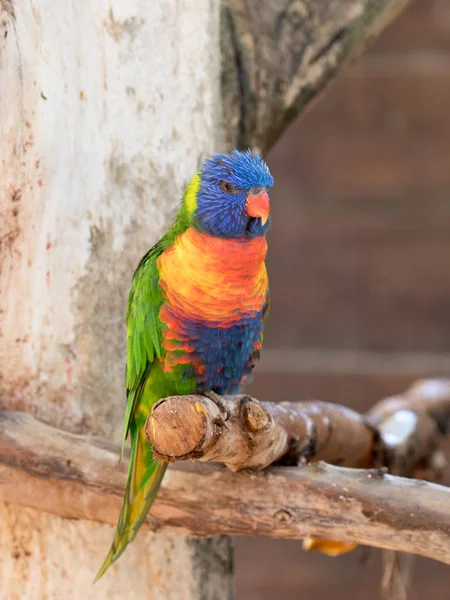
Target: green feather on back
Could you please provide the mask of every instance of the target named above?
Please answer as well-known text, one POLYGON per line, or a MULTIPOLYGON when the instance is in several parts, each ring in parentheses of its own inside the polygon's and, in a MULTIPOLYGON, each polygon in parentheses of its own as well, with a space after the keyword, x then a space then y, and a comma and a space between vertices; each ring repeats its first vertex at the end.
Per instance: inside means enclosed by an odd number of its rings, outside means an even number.
POLYGON ((127 401, 122 452, 129 433, 130 424, 147 379, 150 366, 156 357, 162 358, 161 335, 161 323, 159 319, 159 312, 162 302, 161 290, 159 286, 159 276, 156 260, 165 248, 160 242, 148 251, 140 263, 134 275, 129 297, 127 313, 127 354, 126 377, 127 401))
POLYGON ((163 300, 162 293, 159 283, 159 276, 157 261, 160 255, 173 244, 179 234, 187 229, 188 223, 180 217, 164 237, 147 252, 140 262, 134 274, 128 302, 126 321, 127 325, 127 351, 126 378, 127 401, 122 452, 129 432, 131 420, 142 393, 150 368, 156 357, 162 359, 163 352, 161 344, 162 332, 162 324, 159 318, 159 313, 163 300))
POLYGON ((162 346, 162 333, 163 327, 159 315, 163 299, 157 263, 159 256, 174 243, 178 235, 184 232, 189 226, 189 214, 185 204, 189 189, 199 189, 196 177, 186 192, 183 204, 174 225, 159 242, 148 251, 139 264, 134 274, 127 309, 127 343, 126 386, 127 400, 122 448, 122 457, 126 440, 130 434, 131 442, 131 451, 127 483, 117 528, 110 550, 94 581, 99 579, 135 537, 140 526, 145 519, 159 488, 168 463, 158 462, 153 459, 152 448, 145 438, 144 429, 145 421, 154 404, 159 398, 173 393, 173 383, 168 382, 162 369, 155 361, 164 358, 164 350, 162 346))
POLYGON ((156 357, 162 359, 163 352, 161 344, 162 332, 162 324, 159 318, 159 311, 163 301, 162 293, 159 283, 159 274, 157 266, 157 260, 162 253, 173 244, 177 237, 186 230, 189 225, 186 215, 181 214, 173 226, 146 254, 140 262, 134 274, 128 302, 126 321, 127 325, 127 353, 126 378, 127 402, 122 449, 122 455, 133 415, 142 393, 150 368, 156 357))

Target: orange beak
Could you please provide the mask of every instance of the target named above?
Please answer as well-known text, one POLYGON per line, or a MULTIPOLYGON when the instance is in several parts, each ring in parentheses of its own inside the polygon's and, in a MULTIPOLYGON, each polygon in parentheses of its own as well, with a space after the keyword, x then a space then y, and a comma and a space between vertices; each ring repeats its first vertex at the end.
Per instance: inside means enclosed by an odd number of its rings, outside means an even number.
POLYGON ((256 195, 248 195, 246 202, 246 211, 248 216, 257 218, 260 217, 264 226, 267 221, 270 213, 270 201, 267 192, 262 191, 256 195))

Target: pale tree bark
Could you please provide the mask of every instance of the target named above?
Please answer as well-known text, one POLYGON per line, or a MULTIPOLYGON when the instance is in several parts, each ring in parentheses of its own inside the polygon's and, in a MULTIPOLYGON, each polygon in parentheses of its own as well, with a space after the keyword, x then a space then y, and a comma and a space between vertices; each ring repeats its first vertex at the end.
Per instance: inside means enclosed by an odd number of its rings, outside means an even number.
MULTIPOLYGON (((314 40, 313 60, 298 60, 295 44, 290 46, 294 61, 285 61, 270 51, 277 42, 270 30, 259 29, 269 51, 243 54, 238 50, 251 40, 244 27, 243 2, 224 3, 226 21, 220 35, 220 0, 147 2, 135 0, 41 0, 0 0, 0 274, 0 407, 33 413, 38 419, 74 433, 98 434, 118 441, 123 420, 124 313, 132 272, 141 256, 170 224, 182 190, 205 155, 223 147, 222 111, 229 145, 253 143, 265 149, 312 96, 310 81, 314 80, 314 94, 373 30, 377 33, 407 0, 380 1, 378 11, 373 11, 374 0, 326 0, 329 10, 313 11, 315 1, 290 2, 273 10, 274 3, 260 3, 289 39, 308 31, 302 47, 314 40), (286 103, 276 100, 295 68, 286 103), (244 106, 256 108, 261 119, 241 111, 244 106), (248 96, 244 73, 248 74, 253 95, 248 96), (336 38, 334 20, 346 30, 336 38), (272 68, 284 70, 279 79, 272 79, 272 68), (269 91, 259 81, 275 81, 269 91), (352 28, 360 34, 352 38, 352 28)), ((113 532, 111 526, 64 519, 6 503, 0 505, 0 575, 2 599, 69 598, 227 598, 231 593, 229 540, 225 538, 202 542, 142 533, 105 578, 93 588, 90 583, 106 551, 113 532)))
MULTIPOLYGON (((166 2, 45 0, 38 3, 1 1, 0 68, 0 151, 1 243, 1 396, 3 406, 32 412, 38 418, 68 431, 97 433, 118 441, 124 415, 124 313, 131 277, 138 260, 166 228, 173 215, 182 190, 202 158, 220 146, 220 111, 219 0, 198 3, 170 1, 166 2)), ((2 600, 49 598, 218 598, 229 598, 231 578, 228 538, 199 542, 180 537, 142 533, 108 574, 93 588, 92 581, 108 549, 114 527, 83 521, 69 521, 9 504, 0 504, 0 575, 2 600)))

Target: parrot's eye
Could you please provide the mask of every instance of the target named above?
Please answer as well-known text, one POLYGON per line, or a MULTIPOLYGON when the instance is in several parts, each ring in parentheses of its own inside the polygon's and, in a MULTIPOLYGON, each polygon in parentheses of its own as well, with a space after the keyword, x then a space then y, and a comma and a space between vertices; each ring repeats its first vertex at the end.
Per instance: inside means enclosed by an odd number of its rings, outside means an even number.
POLYGON ((236 190, 232 184, 226 181, 222 181, 220 184, 220 189, 226 193, 235 193, 236 190))

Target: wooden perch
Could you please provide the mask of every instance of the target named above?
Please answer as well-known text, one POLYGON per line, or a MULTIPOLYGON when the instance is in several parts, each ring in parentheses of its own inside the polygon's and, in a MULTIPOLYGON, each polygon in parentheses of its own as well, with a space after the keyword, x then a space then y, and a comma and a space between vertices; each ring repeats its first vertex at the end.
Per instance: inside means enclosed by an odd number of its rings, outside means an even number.
MULTIPOLYGON (((366 471, 332 466, 321 463, 304 467, 273 467, 258 473, 234 473, 220 465, 188 463, 181 463, 170 467, 147 523, 155 530, 175 530, 208 536, 217 534, 256 535, 280 538, 324 537, 421 554, 450 564, 450 526, 448 518, 450 490, 438 485, 385 475, 379 470, 366 471)), ((114 524, 120 508, 126 473, 126 463, 119 464, 119 448, 94 437, 69 434, 46 425, 23 413, 1 411, 0 416, 0 499, 67 517, 89 519, 114 524)))
POLYGON ((367 413, 366 418, 379 432, 382 444, 383 462, 391 473, 435 480, 439 480, 446 463, 441 447, 442 438, 450 433, 450 379, 431 379, 418 381, 402 394, 385 399, 378 403, 367 413))
MULTIPOLYGON (((436 484, 386 475, 380 469, 362 470, 331 466, 321 462, 305 467, 272 467, 260 472, 234 473, 220 465, 188 463, 178 463, 170 468, 148 519, 148 524, 152 529, 176 530, 202 536, 220 534, 255 535, 283 538, 315 537, 333 539, 420 554, 450 564, 450 526, 448 518, 450 489, 436 484)), ((119 448, 99 438, 70 434, 53 428, 24 413, 0 410, 0 499, 67 517, 90 519, 115 524, 120 505, 126 477, 126 463, 119 464, 119 448)), ((258 408, 254 414, 240 396, 234 404, 251 435, 257 435, 268 425, 258 408)), ((422 410, 438 419, 450 415, 450 394, 436 394, 423 395, 422 410)), ((316 417, 310 409, 301 426, 289 419, 289 411, 281 410, 273 419, 291 435, 297 435, 303 429, 309 436, 316 417)), ((204 407, 223 412, 213 401, 201 398, 205 403, 193 408, 200 416, 204 407)), ((366 432, 363 419, 345 408, 344 413, 366 432)), ((317 441, 328 438, 317 433, 316 457, 328 450, 317 441)), ((420 388, 415 387, 405 395, 412 394, 418 408, 420 388)), ((333 427, 327 424, 329 449, 333 443, 333 427)), ((450 382, 441 381, 437 389, 450 391, 450 382)), ((295 449, 305 450, 300 438, 295 449)), ((369 429, 369 438, 375 441, 377 436, 369 429)), ((330 405, 323 403, 324 415, 330 405)), ((234 468, 238 463, 230 461, 234 468)))
POLYGON ((168 397, 157 402, 147 421, 146 434, 157 458, 171 462, 190 459, 221 462, 234 471, 249 468, 258 470, 274 463, 288 465, 322 460, 332 464, 351 467, 386 466, 390 472, 411 477, 417 469, 428 469, 429 478, 438 479, 444 465, 439 441, 450 430, 450 379, 419 381, 402 395, 386 399, 375 405, 365 417, 345 407, 320 401, 271 403, 258 401, 246 395, 218 398, 195 395, 168 397))
POLYGON ((203 461, 218 461, 235 471, 249 468, 258 470, 276 462, 292 465, 313 460, 320 460, 344 466, 361 467, 369 464, 373 449, 373 433, 360 415, 344 407, 319 401, 309 402, 286 402, 278 403, 260 402, 246 395, 224 397, 217 401, 200 395, 166 397, 157 403, 147 421, 146 434, 156 456, 160 460, 170 461, 195 459, 203 461))

